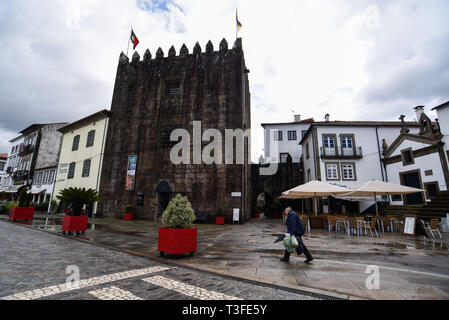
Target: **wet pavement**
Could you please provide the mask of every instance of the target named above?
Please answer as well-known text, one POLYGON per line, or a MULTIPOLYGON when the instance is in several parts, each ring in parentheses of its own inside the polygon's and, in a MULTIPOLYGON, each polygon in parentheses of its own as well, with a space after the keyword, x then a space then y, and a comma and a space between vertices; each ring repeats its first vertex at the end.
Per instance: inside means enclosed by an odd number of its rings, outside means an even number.
MULTIPOLYGON (((96 218, 89 221, 89 229, 85 234, 65 237, 93 243, 148 258, 162 263, 166 262, 244 279, 296 289, 335 295, 343 298, 358 299, 449 299, 449 266, 448 233, 443 241, 431 241, 422 237, 410 237, 399 234, 380 233, 379 238, 364 235, 360 237, 316 229, 302 238, 316 260, 310 264, 303 264, 304 257, 292 255, 289 263, 283 263, 277 259, 284 253, 282 243, 272 244, 286 230, 281 220, 253 219, 242 225, 226 225, 222 226, 201 224, 194 225, 198 228, 198 249, 193 257, 184 256, 161 258, 157 250, 158 223, 146 221, 129 221, 96 218), (367 279, 372 273, 366 273, 367 266, 378 266, 380 273, 380 289, 367 289, 367 279)), ((62 235, 61 228, 62 216, 50 216, 36 214, 34 221, 27 226, 62 235)))

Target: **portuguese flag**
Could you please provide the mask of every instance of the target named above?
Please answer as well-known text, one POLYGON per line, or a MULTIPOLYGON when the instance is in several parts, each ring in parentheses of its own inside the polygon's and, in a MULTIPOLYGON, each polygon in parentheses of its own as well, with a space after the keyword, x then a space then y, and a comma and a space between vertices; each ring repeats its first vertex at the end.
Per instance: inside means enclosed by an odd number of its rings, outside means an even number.
POLYGON ((133 30, 131 32, 130 40, 132 41, 133 45, 133 50, 135 50, 135 49, 139 43, 139 41, 133 30))

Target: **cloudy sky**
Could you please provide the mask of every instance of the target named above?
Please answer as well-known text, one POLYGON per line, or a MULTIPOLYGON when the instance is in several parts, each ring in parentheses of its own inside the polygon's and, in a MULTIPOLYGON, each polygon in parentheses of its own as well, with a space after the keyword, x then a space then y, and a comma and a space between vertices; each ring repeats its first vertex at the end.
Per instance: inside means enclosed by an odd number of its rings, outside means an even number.
POLYGON ((239 19, 243 25, 241 32, 247 66, 250 70, 253 139, 252 157, 255 161, 262 153, 263 144, 261 122, 291 121, 294 113, 321 121, 328 112, 333 120, 397 120, 400 114, 405 114, 408 120, 414 119, 413 106, 425 105, 430 116, 436 116, 431 108, 449 99, 449 2, 427 0, 381 1, 295 0, 270 1, 260 0, 166 0, 5 0, 0 2, 0 152, 9 152, 8 141, 16 136, 18 131, 34 122, 70 122, 110 106, 119 53, 126 50, 131 24, 141 43, 136 49, 142 56, 147 47, 154 54, 159 46, 167 53, 172 44, 178 50, 185 42, 191 53, 196 40, 204 48, 209 39, 217 49, 221 38, 226 38, 231 46, 235 39, 235 8, 239 9, 239 19))

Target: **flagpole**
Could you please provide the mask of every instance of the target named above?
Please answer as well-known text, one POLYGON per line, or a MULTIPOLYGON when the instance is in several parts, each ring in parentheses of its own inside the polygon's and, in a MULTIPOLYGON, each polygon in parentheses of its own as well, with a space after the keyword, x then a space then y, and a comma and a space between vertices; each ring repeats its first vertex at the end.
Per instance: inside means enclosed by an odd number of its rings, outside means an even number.
POLYGON ((127 52, 126 56, 128 57, 129 46, 131 37, 132 29, 132 25, 131 28, 131 32, 128 38, 128 43, 127 52))
POLYGON ((235 22, 236 28, 236 41, 238 38, 238 27, 237 23, 238 19, 237 8, 236 9, 236 24, 235 22))

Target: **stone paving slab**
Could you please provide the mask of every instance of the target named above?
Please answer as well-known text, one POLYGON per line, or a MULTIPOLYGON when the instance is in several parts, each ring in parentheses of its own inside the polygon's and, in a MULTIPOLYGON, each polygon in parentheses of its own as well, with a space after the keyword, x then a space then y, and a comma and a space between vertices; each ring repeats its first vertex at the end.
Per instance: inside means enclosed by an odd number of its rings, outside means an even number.
MULTIPOLYGON (((158 223, 143 221, 126 222, 121 220, 105 219, 94 219, 85 235, 73 236, 71 238, 103 245, 153 259, 161 262, 168 261, 176 264, 267 283, 285 286, 306 287, 310 290, 322 290, 344 295, 352 299, 362 298, 371 299, 427 299, 433 295, 437 298, 449 299, 449 253, 447 245, 447 233, 445 241, 440 243, 388 233, 380 234, 379 238, 368 236, 360 237, 313 229, 310 235, 304 237, 304 241, 316 259, 309 266, 303 263, 304 258, 292 255, 290 263, 282 263, 277 259, 283 253, 282 243, 273 244, 274 239, 285 232, 285 227, 280 220, 253 219, 243 225, 195 225, 198 229, 198 249, 194 257, 171 257, 164 259, 160 258, 157 249, 157 239, 158 223), (365 272, 368 265, 378 265, 381 271, 381 290, 367 290, 364 284, 367 276, 365 272), (426 285, 435 290, 423 289, 426 285)), ((58 226, 53 222, 45 224, 45 217, 41 217, 38 221, 33 221, 33 227, 58 233, 58 226)))

